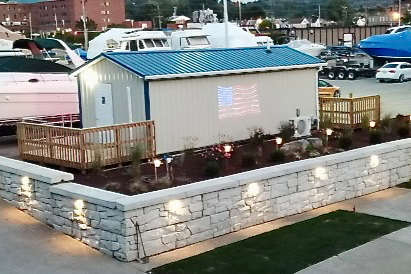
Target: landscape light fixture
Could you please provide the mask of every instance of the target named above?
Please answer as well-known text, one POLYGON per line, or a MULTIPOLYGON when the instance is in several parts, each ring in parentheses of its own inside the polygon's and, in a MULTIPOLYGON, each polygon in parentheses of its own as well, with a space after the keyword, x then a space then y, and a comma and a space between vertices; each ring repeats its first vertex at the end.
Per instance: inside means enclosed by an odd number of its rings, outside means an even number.
POLYGON ((281 137, 277 137, 275 138, 276 146, 277 151, 279 149, 279 145, 281 145, 283 140, 281 137))
POLYGON ((332 135, 333 131, 332 129, 328 128, 326 130, 326 150, 328 150, 328 140, 330 135, 332 135))
POLYGON ((155 175, 155 180, 159 179, 158 178, 157 173, 157 167, 158 169, 161 165, 161 160, 159 159, 155 159, 153 160, 155 175))
POLYGON ((376 122, 374 121, 370 121, 370 127, 371 129, 375 127, 376 126, 376 122))
POLYGON ((173 171, 172 166, 170 166, 171 163, 173 159, 172 157, 167 157, 165 158, 166 166, 167 173, 168 175, 170 180, 173 179, 172 172, 173 171))
POLYGON ((225 146, 224 144, 224 150, 225 154, 227 154, 231 152, 232 150, 232 146, 230 144, 226 144, 225 146))

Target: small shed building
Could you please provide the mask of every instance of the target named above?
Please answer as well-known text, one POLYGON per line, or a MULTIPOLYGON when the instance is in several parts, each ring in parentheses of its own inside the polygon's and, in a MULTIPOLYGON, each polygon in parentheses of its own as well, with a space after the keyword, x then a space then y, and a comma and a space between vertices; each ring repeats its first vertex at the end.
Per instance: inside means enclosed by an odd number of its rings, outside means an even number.
POLYGON ((164 153, 183 150, 188 139, 195 140, 195 147, 209 146, 219 142, 222 136, 230 137, 234 141, 249 139, 249 128, 260 127, 267 133, 278 133, 279 124, 297 116, 296 111, 302 116, 316 116, 318 112, 318 67, 323 65, 323 61, 285 46, 275 46, 268 49, 260 47, 244 48, 149 52, 125 52, 104 53, 87 64, 74 71, 73 75, 78 76, 82 123, 83 127, 102 126, 150 120, 155 121, 157 153, 164 153))

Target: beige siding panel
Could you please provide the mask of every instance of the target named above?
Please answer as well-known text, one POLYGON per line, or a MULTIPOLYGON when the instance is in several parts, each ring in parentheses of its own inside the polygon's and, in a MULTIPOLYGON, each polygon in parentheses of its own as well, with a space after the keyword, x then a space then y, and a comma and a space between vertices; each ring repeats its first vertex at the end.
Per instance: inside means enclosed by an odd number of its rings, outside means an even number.
POLYGON ((145 121, 144 84, 143 80, 132 73, 115 64, 108 60, 102 60, 86 70, 79 75, 80 83, 82 115, 83 127, 87 128, 96 126, 95 101, 94 97, 95 87, 96 83, 104 83, 112 85, 114 119, 115 124, 128 123, 129 121, 127 91, 127 87, 130 87, 133 113, 133 122, 145 121))
POLYGON ((296 116, 296 109, 300 109, 300 116, 315 116, 317 111, 316 69, 306 69, 302 70, 296 70, 262 73, 196 78, 187 78, 183 79, 154 81, 150 82, 150 94, 151 116, 156 125, 156 132, 157 152, 162 153, 176 151, 184 149, 185 137, 197 137, 199 141, 196 147, 208 146, 219 142, 222 135, 230 136, 234 141, 247 139, 249 135, 248 129, 254 127, 261 127, 268 133, 277 133, 280 123, 296 116), (218 92, 218 86, 229 87, 236 85, 247 86, 257 85, 257 90, 260 109, 260 113, 219 119, 218 92))

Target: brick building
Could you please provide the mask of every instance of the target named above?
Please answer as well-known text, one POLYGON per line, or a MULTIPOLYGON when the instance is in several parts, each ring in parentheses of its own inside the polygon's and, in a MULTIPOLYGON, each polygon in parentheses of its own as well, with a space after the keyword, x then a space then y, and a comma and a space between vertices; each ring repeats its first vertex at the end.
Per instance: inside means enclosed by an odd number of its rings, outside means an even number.
MULTIPOLYGON (((48 31, 55 31, 56 28, 63 29, 70 29, 75 30, 76 21, 80 20, 82 16, 82 0, 18 0, 16 1, 10 1, 6 3, 0 2, 0 21, 2 25, 14 31, 20 31, 28 34, 30 27, 30 20, 32 26, 33 32, 48 31)), ((102 30, 110 24, 122 24, 125 20, 125 5, 124 0, 86 0, 85 4, 86 16, 97 23, 97 30, 102 30)))

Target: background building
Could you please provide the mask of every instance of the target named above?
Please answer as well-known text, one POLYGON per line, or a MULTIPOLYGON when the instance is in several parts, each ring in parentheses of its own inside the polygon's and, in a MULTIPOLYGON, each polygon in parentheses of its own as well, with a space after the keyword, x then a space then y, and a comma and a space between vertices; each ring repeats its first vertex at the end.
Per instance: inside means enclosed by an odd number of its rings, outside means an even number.
MULTIPOLYGON (((14 31, 20 31, 26 33, 30 32, 30 24, 33 32, 50 31, 54 31, 57 29, 68 29, 75 30, 77 21, 81 20, 82 16, 82 0, 18 0, 16 1, 0 2, 0 21, 2 25, 14 31)), ((93 21, 97 24, 97 30, 102 30, 112 24, 122 24, 125 20, 125 7, 124 0, 85 0, 86 17, 93 21)))

